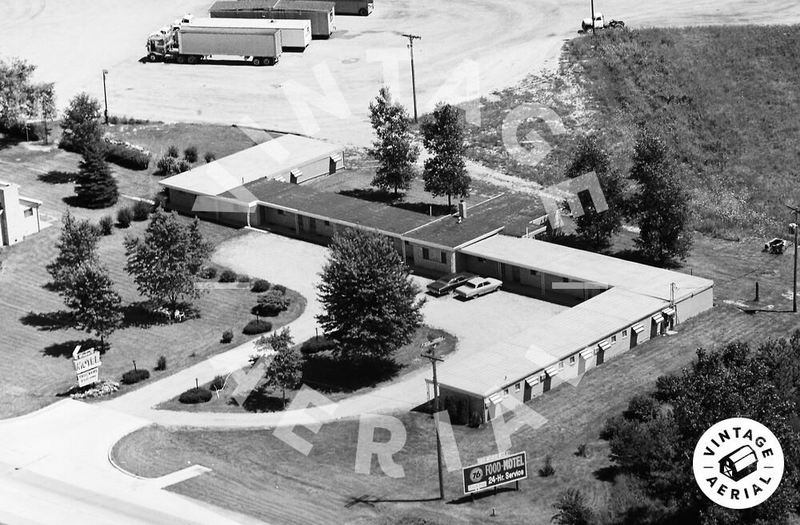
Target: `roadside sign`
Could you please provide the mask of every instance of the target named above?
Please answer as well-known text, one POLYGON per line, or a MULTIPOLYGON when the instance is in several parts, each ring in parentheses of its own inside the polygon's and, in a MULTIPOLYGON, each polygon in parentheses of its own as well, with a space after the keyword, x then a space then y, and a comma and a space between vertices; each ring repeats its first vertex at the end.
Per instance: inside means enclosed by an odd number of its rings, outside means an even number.
POLYGON ((527 467, 526 452, 520 452, 490 461, 476 464, 462 469, 463 473, 464 493, 470 494, 527 478, 527 467))
POLYGON ((93 384, 97 382, 99 377, 99 368, 94 368, 84 372, 79 372, 77 375, 78 386, 82 387, 93 384))
POLYGON ((76 374, 79 388, 96 383, 99 376, 99 368, 101 364, 100 357, 100 352, 93 349, 89 349, 84 351, 80 351, 80 344, 73 350, 73 363, 76 374))

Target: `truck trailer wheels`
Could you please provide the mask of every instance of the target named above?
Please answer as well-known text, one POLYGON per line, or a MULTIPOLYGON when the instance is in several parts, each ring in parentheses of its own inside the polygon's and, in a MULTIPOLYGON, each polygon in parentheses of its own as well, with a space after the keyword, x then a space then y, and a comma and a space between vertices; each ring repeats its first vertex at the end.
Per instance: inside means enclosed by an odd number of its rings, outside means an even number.
POLYGON ((199 60, 197 56, 193 55, 191 55, 187 57, 187 60, 188 64, 197 64, 199 60))
POLYGON ((183 55, 178 55, 176 58, 176 62, 179 64, 184 64, 186 61, 186 57, 183 55))
POLYGON ((368 12, 366 8, 361 8, 358 13, 359 13, 360 16, 367 16, 368 14, 368 12))
POLYGON ((252 61, 253 65, 256 66, 261 66, 264 64, 263 59, 262 59, 259 57, 254 57, 252 61))
POLYGON ((154 53, 150 53, 147 58, 149 62, 156 62, 158 59, 157 55, 154 53))

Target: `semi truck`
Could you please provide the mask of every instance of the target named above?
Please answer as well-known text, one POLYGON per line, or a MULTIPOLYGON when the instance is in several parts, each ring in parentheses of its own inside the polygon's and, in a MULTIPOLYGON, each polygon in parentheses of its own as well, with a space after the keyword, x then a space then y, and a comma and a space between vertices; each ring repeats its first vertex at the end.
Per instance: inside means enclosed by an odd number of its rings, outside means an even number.
POLYGON ((326 1, 310 0, 221 0, 214 3, 209 10, 209 15, 213 18, 252 18, 309 20, 311 25, 312 38, 322 38, 327 39, 335 30, 335 3, 326 1))
MULTIPOLYGON (((367 16, 374 11, 374 4, 373 0, 333 0, 335 4, 335 11, 337 15, 352 15, 367 16)), ((315 2, 319 0, 309 0, 307 1, 315 2)))
POLYGON ((240 27, 235 24, 229 24, 223 19, 215 21, 213 25, 209 24, 205 26, 192 24, 192 17, 188 16, 152 34, 148 38, 146 47, 148 60, 152 62, 159 60, 195 64, 207 58, 225 56, 237 56, 251 61, 254 66, 274 65, 278 62, 282 49, 282 32, 267 21, 262 21, 262 27, 240 27))
POLYGON ((208 27, 210 28, 222 26, 228 28, 253 28, 255 29, 269 27, 280 29, 282 46, 282 50, 304 50, 310 43, 312 38, 310 20, 284 19, 285 20, 272 19, 252 19, 240 18, 236 19, 204 18, 192 18, 189 23, 193 27, 208 27))

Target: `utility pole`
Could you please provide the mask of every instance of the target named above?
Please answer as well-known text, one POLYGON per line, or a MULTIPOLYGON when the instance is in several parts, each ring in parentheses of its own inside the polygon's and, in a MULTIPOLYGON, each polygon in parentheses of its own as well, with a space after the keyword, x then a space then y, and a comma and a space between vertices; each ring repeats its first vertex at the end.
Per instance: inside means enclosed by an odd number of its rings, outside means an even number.
POLYGON ((438 499, 444 500, 443 472, 442 465, 442 459, 441 444, 439 432, 439 394, 436 363, 444 360, 436 356, 436 347, 440 343, 444 341, 444 337, 440 337, 422 344, 422 348, 428 348, 428 352, 421 354, 421 357, 429 359, 432 365, 433 373, 434 395, 434 417, 436 441, 437 459, 439 486, 440 495, 438 499))
POLYGON ((794 214, 794 221, 791 225, 794 232, 794 256, 793 279, 793 312, 797 314, 797 274, 798 252, 798 217, 800 214, 800 208, 787 205, 787 206, 794 214))
POLYGON ((595 26, 595 17, 594 0, 591 0, 591 15, 592 33, 594 37, 596 35, 595 26))
POLYGON ((413 43, 415 39, 421 39, 421 36, 416 35, 412 34, 404 34, 401 36, 408 38, 409 42, 408 46, 410 51, 412 82, 413 103, 414 109, 414 122, 417 123, 418 121, 417 102, 415 82, 415 75, 414 58, 413 43))
POLYGON ((104 102, 104 115, 105 125, 107 126, 109 125, 108 106, 107 98, 106 83, 106 75, 108 74, 108 70, 104 69, 102 70, 103 80, 104 102))

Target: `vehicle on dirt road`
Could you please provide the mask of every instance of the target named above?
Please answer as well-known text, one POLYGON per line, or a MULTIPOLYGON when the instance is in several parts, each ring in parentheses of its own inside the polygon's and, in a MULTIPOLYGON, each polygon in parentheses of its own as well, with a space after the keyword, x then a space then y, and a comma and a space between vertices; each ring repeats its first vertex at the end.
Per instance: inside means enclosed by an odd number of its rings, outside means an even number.
MULTIPOLYGON (((595 13, 594 18, 594 29, 603 29, 608 28, 612 29, 625 27, 625 23, 623 21, 613 20, 607 21, 602 13, 595 13)), ((587 32, 591 30, 593 26, 591 17, 583 19, 582 24, 582 31, 587 32)))
POLYGON ((454 294, 456 296, 465 299, 469 299, 481 296, 499 290, 502 285, 502 281, 493 278, 475 277, 455 289, 454 294))
POLYGON ((249 20, 244 24, 239 20, 218 19, 204 18, 195 23, 193 17, 188 16, 149 36, 146 47, 148 60, 154 62, 159 60, 195 64, 205 59, 235 56, 250 60, 256 66, 277 64, 282 51, 282 30, 277 28, 270 20, 249 20))
POLYGON ((436 296, 442 296, 447 294, 454 289, 460 286, 470 280, 476 277, 474 274, 463 272, 458 273, 453 273, 445 275, 427 285, 427 292, 436 296))

